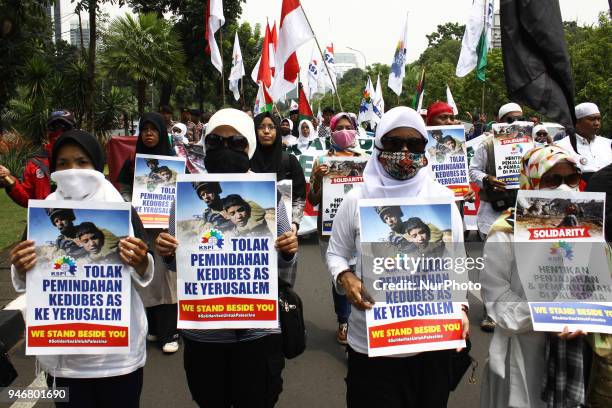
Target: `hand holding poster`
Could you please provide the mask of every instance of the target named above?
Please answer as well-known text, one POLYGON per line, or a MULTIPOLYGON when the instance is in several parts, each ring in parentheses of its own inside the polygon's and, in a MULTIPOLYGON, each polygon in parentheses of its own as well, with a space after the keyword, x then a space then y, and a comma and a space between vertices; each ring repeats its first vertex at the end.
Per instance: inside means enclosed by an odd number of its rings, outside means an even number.
POLYGON ((131 208, 129 203, 88 203, 65 201, 30 200, 28 212, 28 239, 35 241, 37 263, 27 276, 26 297, 27 306, 26 327, 26 355, 63 354, 88 354, 129 353, 129 346, 131 269, 123 264, 118 253, 119 240, 129 235, 131 208))
POLYGON ((176 255, 179 317, 178 328, 195 329, 264 328, 278 328, 277 307, 278 276, 275 243, 277 227, 276 220, 277 197, 276 174, 250 174, 247 181, 243 175, 233 174, 203 174, 199 175, 179 175, 177 185, 176 218, 176 236, 179 242, 176 255))
POLYGON ((441 184, 449 188, 454 192, 456 200, 462 200, 469 188, 468 169, 466 154, 465 129, 462 125, 454 125, 450 126, 439 126, 427 127, 428 139, 426 150, 428 158, 429 166, 436 180, 441 184))
POLYGON ((329 171, 323 179, 322 192, 322 199, 320 211, 322 211, 322 235, 326 236, 330 236, 332 231, 333 220, 337 211, 345 196, 355 185, 363 182, 363 172, 368 159, 367 157, 320 157, 321 163, 329 165, 329 171))
POLYGON ((376 300, 373 309, 365 311, 368 337, 368 353, 369 357, 401 354, 464 347, 461 302, 465 302, 467 288, 467 270, 464 266, 465 254, 462 243, 452 243, 452 202, 450 198, 431 198, 426 199, 394 199, 360 200, 359 207, 363 280, 363 287, 376 300))
POLYGON ((566 327, 572 332, 578 330, 589 332, 612 333, 612 299, 612 280, 610 276, 609 249, 603 236, 605 193, 564 192, 535 190, 518 192, 515 226, 515 253, 521 253, 517 258, 517 268, 529 304, 534 330, 560 332, 566 327))
POLYGON ((519 185, 520 165, 521 159, 525 153, 534 147, 532 136, 533 122, 515 122, 511 124, 503 124, 501 123, 493 124, 494 136, 494 143, 496 174, 498 180, 506 183, 506 189, 518 189, 519 185))
POLYGON ((142 221, 145 228, 167 228, 171 205, 175 199, 176 179, 178 174, 183 174, 185 170, 185 158, 137 154, 135 161, 134 180, 133 184, 132 203, 142 221))

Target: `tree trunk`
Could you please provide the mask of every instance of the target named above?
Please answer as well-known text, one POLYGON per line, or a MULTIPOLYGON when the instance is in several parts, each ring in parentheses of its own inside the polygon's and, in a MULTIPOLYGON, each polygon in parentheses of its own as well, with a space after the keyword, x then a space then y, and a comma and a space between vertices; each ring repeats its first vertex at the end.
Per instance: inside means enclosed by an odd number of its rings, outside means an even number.
POLYGON ((97 0, 89 0, 88 7, 89 17, 90 39, 88 61, 88 75, 87 88, 88 92, 85 96, 85 105, 88 129, 91 133, 95 133, 94 118, 94 106, 95 74, 96 42, 96 16, 97 0))
POLYGON ((159 105, 169 105, 170 103, 171 96, 172 92, 172 83, 170 82, 165 82, 161 84, 160 95, 159 105))
POLYGON ((147 82, 143 80, 137 82, 137 90, 138 108, 138 112, 141 117, 144 113, 146 100, 146 90, 147 82))

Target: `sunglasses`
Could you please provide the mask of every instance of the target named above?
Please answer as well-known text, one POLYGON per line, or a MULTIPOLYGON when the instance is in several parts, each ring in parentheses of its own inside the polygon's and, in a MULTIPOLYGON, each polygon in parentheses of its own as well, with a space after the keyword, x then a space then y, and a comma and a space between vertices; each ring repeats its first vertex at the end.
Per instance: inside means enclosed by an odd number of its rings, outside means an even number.
POLYGON ((541 180, 540 185, 544 184, 545 185, 551 188, 558 188, 561 184, 565 184, 571 187, 576 187, 579 185, 581 178, 581 173, 574 173, 569 175, 565 176, 558 174, 545 175, 541 180))
POLYGON ((381 138, 382 149, 377 147, 378 150, 382 150, 386 151, 397 152, 402 151, 405 146, 410 152, 416 153, 420 153, 424 152, 427 144, 427 141, 421 138, 411 138, 407 139, 396 137, 385 136, 381 138))
POLYGON ((547 132, 541 131, 539 132, 537 132, 536 135, 539 136, 547 136, 548 134, 547 132))
POLYGON ((506 123, 511 124, 517 121, 524 121, 524 117, 520 116, 516 116, 514 117, 507 117, 506 119, 506 123))
POLYGON ((236 151, 242 151, 246 150, 249 146, 248 140, 244 136, 240 135, 236 135, 225 137, 215 134, 209 134, 205 139, 205 145, 207 150, 214 150, 222 148, 224 146, 226 146, 230 149, 236 151))
POLYGON ((56 122, 49 124, 47 128, 48 130, 53 132, 59 130, 61 130, 66 131, 71 129, 71 127, 64 123, 59 122, 56 122))

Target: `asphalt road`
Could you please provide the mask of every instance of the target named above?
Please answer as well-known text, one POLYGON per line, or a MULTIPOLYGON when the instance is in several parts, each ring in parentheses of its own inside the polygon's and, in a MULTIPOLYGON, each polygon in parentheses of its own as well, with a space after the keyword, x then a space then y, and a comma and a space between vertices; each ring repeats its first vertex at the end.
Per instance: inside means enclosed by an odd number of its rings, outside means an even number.
MULTIPOLYGON (((288 360, 283 374, 284 388, 277 407, 305 408, 318 407, 345 407, 345 387, 346 361, 344 348, 335 342, 336 321, 333 310, 330 279, 324 267, 316 240, 307 240, 301 242, 296 290, 303 299, 308 336, 307 349, 304 354, 293 360, 288 360)), ((195 407, 188 390, 182 363, 182 348, 175 355, 164 355, 161 351, 149 344, 141 403, 141 407, 195 407)), ((469 295, 470 306, 471 336, 473 346, 471 355, 480 363, 476 372, 477 384, 469 384, 466 375, 457 390, 451 394, 449 404, 451 408, 475 407, 479 405, 480 384, 482 377, 482 372, 491 335, 481 332, 477 326, 482 316, 482 306, 476 297, 469 295)), ((11 356, 21 376, 13 386, 20 387, 28 386, 34 379, 35 370, 33 357, 24 357, 23 341, 11 350, 11 356)), ((50 407, 50 404, 38 402, 35 407, 50 407)), ((33 405, 18 405, 23 408, 33 405)))

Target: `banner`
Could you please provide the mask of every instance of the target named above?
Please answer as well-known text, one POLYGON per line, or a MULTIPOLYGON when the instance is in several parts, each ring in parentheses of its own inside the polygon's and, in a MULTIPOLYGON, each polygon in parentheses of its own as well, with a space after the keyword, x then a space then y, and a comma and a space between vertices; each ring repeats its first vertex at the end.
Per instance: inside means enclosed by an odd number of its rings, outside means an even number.
POLYGON ((361 255, 363 287, 375 301, 374 307, 366 312, 369 357, 393 355, 465 347, 465 342, 462 338, 462 314, 461 301, 465 302, 468 286, 463 243, 451 243, 453 235, 452 228, 454 214, 451 207, 455 205, 451 198, 360 200, 359 205, 361 244, 361 255))
POLYGON ((277 308, 278 276, 275 244, 277 227, 276 215, 277 205, 276 174, 250 174, 246 181, 243 174, 201 174, 197 175, 179 175, 177 185, 176 218, 176 236, 180 244, 176 253, 178 302, 178 329, 217 329, 278 328, 277 308))
POLYGON ((145 228, 168 228, 170 211, 176 195, 176 175, 185 173, 185 159, 176 157, 136 154, 132 198, 132 203, 145 228))
POLYGON ((330 236, 332 231, 333 220, 344 197, 352 190, 355 185, 363 182, 363 174, 368 158, 366 157, 322 157, 321 164, 327 164, 330 172, 323 177, 322 192, 322 235, 326 236, 330 236))
POLYGON ((428 139, 428 143, 426 148, 429 165, 428 166, 437 181, 452 190, 455 196, 455 200, 463 200, 463 196, 468 192, 469 188, 468 166, 466 154, 465 129, 463 125, 454 125, 450 126, 437 126, 427 127, 428 139))
POLYGON ((534 148, 532 136, 533 122, 515 122, 510 124, 497 123, 493 125, 496 174, 497 179, 506 183, 506 189, 519 189, 520 163, 522 158, 525 153, 534 148))
MULTIPOLYGON (((306 149, 299 149, 297 145, 289 147, 286 151, 297 158, 304 172, 307 185, 306 184, 307 193, 310 188, 309 182, 313 164, 317 157, 326 155, 331 146, 328 140, 324 138, 318 138, 310 142, 306 149)), ((304 212, 304 216, 300 224, 299 235, 305 235, 315 233, 317 229, 318 206, 314 206, 307 200, 304 212)), ((373 138, 357 138, 359 148, 363 150, 366 155, 370 155, 373 148, 373 138)))
POLYGON ((27 273, 26 300, 26 355, 87 354, 112 354, 129 353, 131 285, 130 277, 131 269, 123 264, 118 253, 119 240, 129 235, 131 208, 130 203, 101 203, 66 201, 30 200, 28 211, 28 239, 35 242, 37 261, 33 269, 27 273))
MULTIPOLYGON (((477 218, 478 210, 480 205, 479 188, 476 183, 470 182, 470 186, 475 194, 475 201, 472 203, 468 202, 464 202, 463 215, 464 223, 467 230, 473 230, 478 231, 477 218)), ((466 142, 466 154, 468 169, 471 163, 471 160, 475 152, 480 146, 486 137, 484 134, 466 142)))
POLYGON ((528 191, 518 191, 515 224, 515 253, 520 254, 517 258, 517 268, 528 302, 535 331, 562 332, 566 326, 572 332, 579 329, 587 332, 612 333, 612 280, 610 276, 609 248, 603 234, 605 199, 605 193, 593 193, 545 191, 540 190, 528 191))

